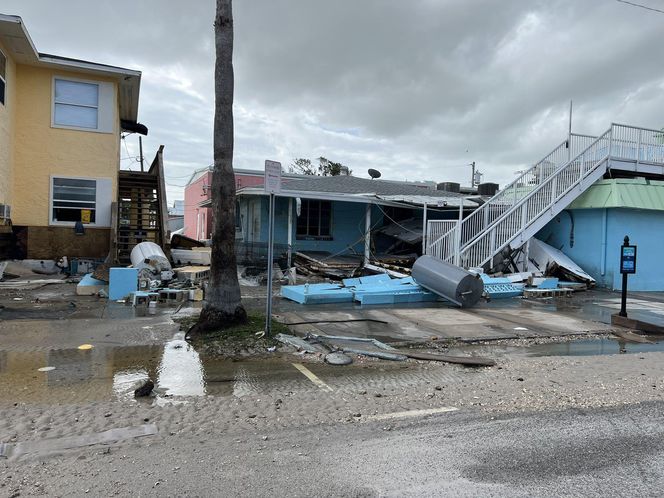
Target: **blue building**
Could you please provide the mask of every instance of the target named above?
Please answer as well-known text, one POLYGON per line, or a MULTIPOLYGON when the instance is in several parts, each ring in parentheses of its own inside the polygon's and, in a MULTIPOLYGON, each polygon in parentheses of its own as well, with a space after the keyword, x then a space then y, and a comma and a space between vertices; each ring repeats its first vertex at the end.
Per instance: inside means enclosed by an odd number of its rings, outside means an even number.
POLYGON ((630 237, 630 242, 638 246, 637 273, 629 276, 629 289, 637 291, 664 291, 664 252, 659 252, 664 249, 664 181, 651 180, 641 177, 635 178, 605 179, 597 181, 545 226, 536 237, 566 254, 595 279, 598 286, 616 290, 621 288, 622 277, 619 269, 620 247, 626 234, 630 237))
MULTIPOLYGON (((438 190, 427 184, 365 179, 346 175, 322 177, 314 176, 285 180, 280 194, 275 200, 275 243, 295 251, 321 251, 336 255, 348 254, 361 256, 366 263, 377 253, 398 249, 399 243, 421 253, 424 227, 429 219, 458 219, 460 212, 465 216, 481 204, 480 197, 438 190)), ((262 186, 239 189, 237 194, 238 200, 236 224, 244 244, 266 243, 268 239, 269 199, 262 186)))

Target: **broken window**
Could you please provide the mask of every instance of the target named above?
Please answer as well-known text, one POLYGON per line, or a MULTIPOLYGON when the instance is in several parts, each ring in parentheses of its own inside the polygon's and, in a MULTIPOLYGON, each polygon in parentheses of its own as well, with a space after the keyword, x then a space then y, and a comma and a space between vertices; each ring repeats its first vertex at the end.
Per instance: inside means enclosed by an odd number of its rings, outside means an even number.
POLYGON ((57 177, 52 177, 52 191, 51 222, 74 222, 81 221, 84 223, 96 224, 97 181, 92 179, 67 178, 57 177))
POLYGON ((5 55, 0 50, 0 104, 5 104, 6 86, 6 66, 7 60, 5 55))
POLYGON ((99 93, 99 85, 97 84, 59 79, 55 79, 54 101, 53 124, 60 126, 65 126, 79 128, 98 129, 99 93))
POLYGON ((297 220, 296 238, 301 239, 315 238, 318 239, 331 239, 331 201, 325 201, 302 199, 301 209, 301 213, 297 220))

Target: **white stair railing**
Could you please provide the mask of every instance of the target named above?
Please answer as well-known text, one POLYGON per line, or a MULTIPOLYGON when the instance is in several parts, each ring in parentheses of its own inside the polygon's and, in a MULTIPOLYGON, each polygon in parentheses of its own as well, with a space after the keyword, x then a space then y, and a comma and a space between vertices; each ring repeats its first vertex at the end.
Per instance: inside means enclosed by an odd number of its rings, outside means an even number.
POLYGON ((527 170, 467 217, 462 220, 459 228, 455 222, 451 225, 446 225, 447 220, 431 220, 428 224, 428 229, 426 253, 447 261, 458 264, 458 256, 463 248, 468 245, 504 214, 541 183, 551 176, 558 168, 564 165, 572 158, 597 138, 588 135, 572 134, 571 141, 565 140, 543 159, 527 170), (455 243, 456 247, 450 249, 450 243, 455 243), (448 226, 447 232, 441 231, 448 226))
POLYGON ((457 245, 456 241, 458 233, 456 229, 458 222, 457 220, 427 220, 427 240, 433 240, 432 244, 427 242, 426 253, 447 261, 452 261, 454 256, 457 245))
POLYGON ((516 203, 478 237, 461 250, 460 259, 462 265, 467 267, 482 266, 500 251, 518 237, 523 231, 551 209, 549 213, 552 217, 565 207, 576 197, 582 193, 584 189, 578 189, 572 197, 567 195, 593 173, 592 179, 597 175, 597 169, 606 162, 612 149, 612 129, 609 129, 576 157, 550 175, 534 189, 516 203), (567 196, 567 202, 555 211, 550 208, 567 196))

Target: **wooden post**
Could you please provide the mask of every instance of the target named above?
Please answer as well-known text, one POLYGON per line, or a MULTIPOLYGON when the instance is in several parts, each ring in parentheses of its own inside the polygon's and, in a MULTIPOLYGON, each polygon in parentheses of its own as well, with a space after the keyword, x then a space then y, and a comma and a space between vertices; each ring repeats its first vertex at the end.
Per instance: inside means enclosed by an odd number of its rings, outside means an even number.
POLYGON ((293 198, 289 198, 288 207, 288 242, 287 263, 287 267, 290 271, 292 264, 292 250, 293 228, 293 198))

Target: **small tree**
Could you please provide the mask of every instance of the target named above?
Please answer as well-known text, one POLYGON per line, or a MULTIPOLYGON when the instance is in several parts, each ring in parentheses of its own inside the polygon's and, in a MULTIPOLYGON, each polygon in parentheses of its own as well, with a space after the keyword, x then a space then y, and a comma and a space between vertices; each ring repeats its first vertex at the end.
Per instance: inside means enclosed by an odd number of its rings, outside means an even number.
POLYGON ((235 247, 235 179, 233 169, 233 151, 234 141, 233 110, 234 78, 232 61, 233 47, 233 29, 232 0, 217 0, 216 7, 215 30, 216 59, 215 70, 214 160, 212 184, 212 205, 214 224, 212 240, 210 279, 206 294, 206 300, 198 322, 188 332, 187 337, 228 327, 235 324, 247 322, 247 314, 241 302, 241 294, 238 280, 235 247))
POLYGON ((344 169, 348 171, 348 176, 353 172, 341 163, 331 161, 322 156, 318 158, 319 163, 317 167, 312 166, 311 160, 303 158, 294 159, 293 163, 290 168, 290 171, 295 173, 316 176, 338 176, 344 173, 344 169))
POLYGON ((315 168, 313 168, 311 164, 311 160, 302 158, 294 159, 293 163, 290 168, 290 172, 299 174, 310 175, 317 175, 315 168))

